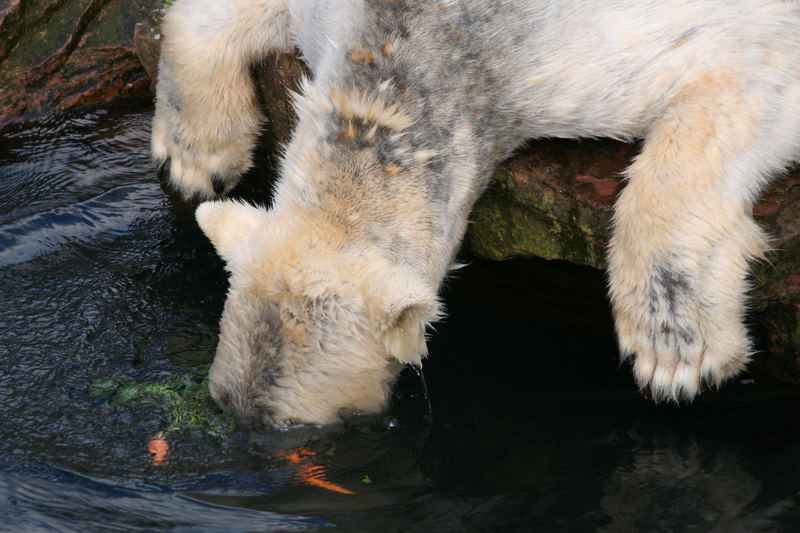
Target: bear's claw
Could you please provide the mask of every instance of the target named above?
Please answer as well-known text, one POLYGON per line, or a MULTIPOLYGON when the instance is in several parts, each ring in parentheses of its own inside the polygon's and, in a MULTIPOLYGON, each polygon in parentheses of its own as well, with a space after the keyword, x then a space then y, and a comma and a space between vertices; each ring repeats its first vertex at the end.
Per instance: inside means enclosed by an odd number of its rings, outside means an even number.
POLYGON ((167 158, 161 161, 156 170, 156 174, 159 180, 163 182, 169 177, 169 168, 170 160, 171 159, 167 158))

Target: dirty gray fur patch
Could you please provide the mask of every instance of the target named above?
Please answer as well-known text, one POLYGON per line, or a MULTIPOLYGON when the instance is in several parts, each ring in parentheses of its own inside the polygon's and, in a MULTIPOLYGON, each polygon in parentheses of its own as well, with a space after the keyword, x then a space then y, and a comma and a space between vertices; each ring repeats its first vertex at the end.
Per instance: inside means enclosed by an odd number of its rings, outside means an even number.
MULTIPOLYGON (((269 408, 268 399, 262 396, 263 392, 275 386, 281 375, 282 369, 281 359, 283 355, 284 345, 282 334, 283 325, 278 304, 264 301, 249 317, 250 327, 243 329, 247 333, 228 349, 238 350, 244 355, 249 355, 249 369, 239 364, 235 365, 234 372, 244 378, 240 380, 222 377, 211 383, 215 399, 224 410, 233 415, 242 423, 255 427, 262 426, 270 421, 273 414, 269 408)), ((228 371, 224 371, 222 376, 228 375, 228 371)))
MULTIPOLYGON (((371 243, 389 253, 391 259, 394 265, 399 265, 412 266, 415 262, 408 258, 413 257, 413 244, 399 236, 391 236, 391 232, 387 231, 371 231, 368 236, 371 243)), ((392 226, 392 221, 386 221, 385 228, 392 226)))
POLYGON ((172 141, 176 146, 180 146, 182 150, 188 153, 193 153, 194 151, 192 145, 177 135, 172 136, 172 141))
POLYGON ((651 282, 651 287, 648 293, 650 299, 649 310, 652 315, 658 314, 659 310, 664 310, 664 303, 671 319, 661 323, 657 330, 660 335, 672 338, 677 348, 677 344, 692 345, 697 339, 696 332, 690 328, 680 324, 683 318, 681 314, 681 306, 689 299, 693 298, 693 291, 688 276, 674 269, 668 262, 655 267, 651 282))
POLYGON ((254 362, 253 374, 254 378, 254 387, 258 390, 274 386, 280 374, 280 364, 283 347, 282 329, 283 325, 278 305, 273 303, 267 303, 253 317, 253 327, 249 330, 246 342, 254 362))
POLYGON ((412 0, 397 0, 381 1, 371 2, 369 7, 374 17, 375 27, 379 35, 388 35, 395 34, 399 37, 405 39, 410 38, 409 22, 424 9, 424 2, 412 0))
POLYGON ((693 344, 695 340, 695 334, 691 329, 679 326, 675 326, 667 323, 662 323, 660 333, 666 336, 675 335, 677 340, 678 338, 682 340, 684 344, 689 345, 693 344))
POLYGON ((655 271, 654 286, 661 288, 657 292, 657 296, 663 296, 669 307, 670 313, 674 314, 681 298, 692 292, 687 276, 672 269, 670 264, 662 265, 656 267, 655 271))
POLYGON ((168 91, 167 101, 168 105, 176 111, 180 113, 183 109, 182 100, 175 90, 168 91))
MULTIPOLYGON (((483 3, 479 6, 452 4, 443 8, 440 3, 409 0, 369 2, 365 4, 367 24, 359 42, 352 44, 353 50, 372 51, 371 62, 348 62, 336 77, 368 93, 387 79, 393 81, 386 95, 388 103, 396 103, 419 119, 405 143, 411 144, 411 149, 446 145, 452 136, 454 121, 468 111, 454 108, 447 103, 464 100, 454 96, 460 93, 503 95, 503 84, 488 65, 494 57, 483 53, 476 43, 483 42, 498 21, 514 20, 517 15, 512 9, 499 3, 483 3), (403 47, 409 41, 430 43, 429 61, 421 63, 415 54, 410 55, 403 47), (386 58, 379 49, 387 40, 387 35, 396 45, 397 53, 386 58), (441 94, 442 80, 447 80, 448 94, 441 94)), ((475 104, 478 115, 474 127, 479 138, 492 137, 484 144, 495 146, 498 139, 509 140, 500 144, 485 164, 487 168, 507 156, 524 137, 521 132, 522 124, 514 119, 513 107, 485 98, 475 104)))

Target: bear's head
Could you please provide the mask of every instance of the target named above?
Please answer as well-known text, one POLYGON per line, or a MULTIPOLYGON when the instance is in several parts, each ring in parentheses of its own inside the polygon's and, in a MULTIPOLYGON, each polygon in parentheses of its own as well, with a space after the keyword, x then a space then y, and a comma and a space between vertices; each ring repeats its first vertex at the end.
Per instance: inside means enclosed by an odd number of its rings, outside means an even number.
POLYGON ((407 266, 394 264, 377 249, 357 242, 322 214, 309 211, 280 212, 233 201, 201 203, 196 212, 198 223, 226 263, 230 276, 230 287, 221 322, 219 343, 210 374, 210 391, 217 404, 244 423, 256 426, 283 426, 295 423, 324 424, 334 422, 347 412, 375 413, 384 409, 394 380, 405 363, 418 364, 426 353, 425 326, 437 317, 441 308, 435 291, 407 266))

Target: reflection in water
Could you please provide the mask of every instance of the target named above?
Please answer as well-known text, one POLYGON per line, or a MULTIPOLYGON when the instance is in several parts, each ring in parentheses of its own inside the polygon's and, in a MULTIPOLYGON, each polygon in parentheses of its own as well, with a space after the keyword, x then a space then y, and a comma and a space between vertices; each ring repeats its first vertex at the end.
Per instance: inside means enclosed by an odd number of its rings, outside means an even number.
POLYGON ((630 450, 630 456, 622 462, 604 484, 601 508, 614 520, 602 531, 650 531, 655 523, 660 530, 669 531, 692 529, 717 532, 782 531, 782 518, 797 512, 800 501, 800 491, 794 496, 776 502, 763 508, 759 508, 758 501, 763 492, 762 483, 749 473, 745 460, 733 449, 716 449, 710 454, 698 440, 691 438, 683 442, 642 443, 630 450))
POLYGON ((605 484, 601 506, 606 513, 614 518, 611 530, 639 531, 655 522, 667 530, 681 529, 689 525, 706 528, 713 525, 730 524, 731 520, 742 516, 744 511, 755 501, 761 491, 761 484, 746 472, 741 457, 735 452, 725 451, 709 456, 703 452, 699 443, 691 440, 679 445, 644 446, 631 450, 631 457, 618 467, 605 484))
POLYGON ((800 529, 800 394, 757 380, 755 385, 733 384, 686 407, 654 406, 635 392, 627 369, 619 369, 602 276, 591 270, 545 261, 488 262, 475 260, 448 282, 445 297, 449 314, 432 338, 423 383, 413 371, 403 374, 390 413, 382 417, 349 420, 341 426, 249 435, 241 430, 223 439, 187 431, 170 433, 168 464, 153 466, 147 441, 166 426, 168 418, 159 404, 113 405, 90 394, 94 383, 111 378, 148 383, 166 381, 212 359, 227 283, 221 262, 195 225, 190 207, 174 202, 158 187, 148 156, 150 109, 118 106, 67 114, 4 131, 0 144, 0 352, 0 529, 59 530, 189 531, 247 531, 340 529, 359 531, 784 531, 800 529))

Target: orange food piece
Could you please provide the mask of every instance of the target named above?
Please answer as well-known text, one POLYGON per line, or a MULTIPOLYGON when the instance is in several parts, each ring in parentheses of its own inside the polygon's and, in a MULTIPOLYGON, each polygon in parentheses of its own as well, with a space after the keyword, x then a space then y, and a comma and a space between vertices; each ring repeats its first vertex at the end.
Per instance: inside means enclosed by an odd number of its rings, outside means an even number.
POLYGON ((305 447, 301 447, 289 452, 287 451, 279 452, 278 456, 284 458, 292 464, 298 464, 307 458, 307 457, 316 455, 314 452, 305 447))
POLYGON ((291 464, 296 465, 301 465, 297 475, 298 481, 301 483, 325 489, 334 492, 351 495, 356 493, 351 491, 336 483, 327 480, 326 466, 320 465, 315 465, 308 460, 317 454, 305 447, 301 447, 290 451, 283 451, 278 453, 277 456, 285 459, 291 464))
POLYGON ((169 453, 169 445, 166 439, 161 435, 155 435, 150 438, 147 449, 149 453, 153 454, 152 461, 154 465, 162 465, 166 463, 166 460, 169 453))
POLYGON ((349 490, 333 482, 327 481, 327 477, 325 467, 319 465, 307 464, 302 467, 298 473, 299 482, 334 492, 351 495, 356 493, 349 490))

